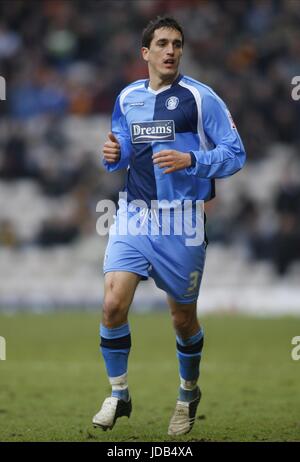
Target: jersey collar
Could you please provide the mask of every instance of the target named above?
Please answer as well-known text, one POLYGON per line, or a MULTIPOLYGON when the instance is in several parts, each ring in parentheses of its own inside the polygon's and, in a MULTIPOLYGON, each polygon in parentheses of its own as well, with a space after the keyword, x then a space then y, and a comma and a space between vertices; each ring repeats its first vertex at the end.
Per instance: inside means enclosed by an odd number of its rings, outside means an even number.
POLYGON ((163 87, 158 90, 154 90, 150 87, 148 78, 145 82, 145 88, 150 92, 156 95, 161 93, 173 87, 178 84, 178 83, 181 79, 184 76, 181 74, 179 74, 172 84, 168 85, 163 87))

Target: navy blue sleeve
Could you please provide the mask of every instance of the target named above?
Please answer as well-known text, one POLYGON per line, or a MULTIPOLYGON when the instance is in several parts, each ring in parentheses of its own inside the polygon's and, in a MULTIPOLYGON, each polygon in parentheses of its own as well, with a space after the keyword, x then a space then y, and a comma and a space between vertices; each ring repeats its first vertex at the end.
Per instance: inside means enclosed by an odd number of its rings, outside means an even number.
POLYGON ((226 177, 232 175, 241 169, 245 163, 246 155, 244 147, 240 137, 229 112, 224 102, 216 96, 210 94, 204 96, 202 100, 202 119, 203 129, 208 138, 214 145, 213 149, 204 148, 198 151, 190 151, 196 157, 196 163, 194 167, 190 167, 186 170, 188 174, 210 179, 226 177))

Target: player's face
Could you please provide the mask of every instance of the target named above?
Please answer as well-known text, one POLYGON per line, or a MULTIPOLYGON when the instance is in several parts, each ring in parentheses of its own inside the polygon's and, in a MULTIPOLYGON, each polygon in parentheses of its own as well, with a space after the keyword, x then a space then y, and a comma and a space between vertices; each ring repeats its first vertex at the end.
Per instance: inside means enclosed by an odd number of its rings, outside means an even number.
POLYGON ((180 32, 175 29, 165 28, 166 27, 154 30, 154 35, 149 48, 143 47, 142 50, 143 57, 148 64, 150 73, 154 74, 163 80, 168 79, 176 78, 182 54, 182 37, 180 32))

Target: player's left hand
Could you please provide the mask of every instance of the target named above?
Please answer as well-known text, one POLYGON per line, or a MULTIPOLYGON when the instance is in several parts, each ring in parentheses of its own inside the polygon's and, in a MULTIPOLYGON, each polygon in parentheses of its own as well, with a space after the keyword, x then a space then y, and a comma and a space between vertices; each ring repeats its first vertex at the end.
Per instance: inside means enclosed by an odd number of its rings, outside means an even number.
POLYGON ((169 167, 162 173, 166 174, 170 173, 187 168, 191 166, 191 156, 189 153, 185 153, 175 150, 163 150, 154 154, 152 157, 154 164, 158 164, 159 168, 169 167))

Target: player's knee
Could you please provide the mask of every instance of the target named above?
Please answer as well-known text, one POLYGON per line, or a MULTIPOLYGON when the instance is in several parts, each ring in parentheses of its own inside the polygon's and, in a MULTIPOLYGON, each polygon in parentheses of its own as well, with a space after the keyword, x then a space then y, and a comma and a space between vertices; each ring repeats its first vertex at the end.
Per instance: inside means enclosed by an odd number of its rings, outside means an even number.
POLYGON ((193 331, 194 327, 197 322, 197 317, 192 313, 184 311, 181 312, 179 311, 172 313, 173 326, 177 334, 185 338, 189 336, 191 331, 193 331))
POLYGON ((184 338, 188 336, 191 329, 191 324, 188 319, 173 319, 173 323, 176 333, 184 338))
POLYGON ((103 319, 103 323, 108 327, 114 327, 119 325, 123 322, 127 312, 127 308, 121 298, 121 297, 116 294, 111 293, 106 295, 104 299, 103 306, 103 314, 102 312, 103 319))

